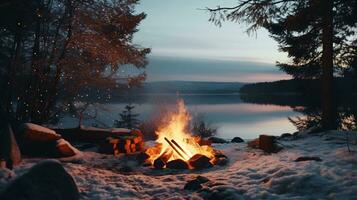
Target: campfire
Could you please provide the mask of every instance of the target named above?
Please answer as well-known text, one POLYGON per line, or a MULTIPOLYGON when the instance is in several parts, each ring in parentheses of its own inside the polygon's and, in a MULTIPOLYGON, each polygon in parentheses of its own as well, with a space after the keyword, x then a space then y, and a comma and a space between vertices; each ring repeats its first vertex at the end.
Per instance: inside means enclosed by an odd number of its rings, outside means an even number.
POLYGON ((146 161, 157 169, 169 168, 178 169, 199 169, 211 167, 216 164, 222 164, 227 162, 227 158, 220 152, 214 149, 209 145, 203 139, 198 136, 194 136, 189 130, 189 126, 191 118, 185 107, 184 103, 181 99, 178 103, 177 111, 172 113, 168 117, 168 121, 161 126, 156 132, 158 137, 156 141, 158 143, 153 147, 151 147, 146 150, 148 157, 146 161), (206 145, 202 144, 206 143, 206 145))

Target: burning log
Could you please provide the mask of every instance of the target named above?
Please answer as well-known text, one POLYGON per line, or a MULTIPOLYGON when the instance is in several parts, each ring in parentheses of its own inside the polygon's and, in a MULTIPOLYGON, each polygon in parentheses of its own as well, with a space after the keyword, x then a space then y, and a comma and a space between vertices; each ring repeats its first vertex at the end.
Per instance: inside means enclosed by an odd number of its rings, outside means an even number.
POLYGON ((189 162, 190 166, 194 168, 195 169, 200 169, 209 168, 213 166, 211 162, 210 163, 210 158, 207 157, 207 156, 199 154, 194 155, 191 159, 190 157, 189 162))
POLYGON ((156 170, 157 169, 163 169, 165 166, 168 160, 169 160, 173 153, 172 150, 166 150, 165 152, 161 154, 158 158, 156 158, 153 164, 156 170))
POLYGON ((184 157, 172 143, 165 137, 165 139, 167 142, 178 155, 184 159, 184 157))
POLYGON ((169 161, 166 165, 167 168, 174 169, 188 169, 189 167, 189 166, 184 160, 180 159, 176 159, 176 160, 169 161))
POLYGON ((177 146, 188 158, 189 156, 179 144, 173 139, 170 141, 177 146))

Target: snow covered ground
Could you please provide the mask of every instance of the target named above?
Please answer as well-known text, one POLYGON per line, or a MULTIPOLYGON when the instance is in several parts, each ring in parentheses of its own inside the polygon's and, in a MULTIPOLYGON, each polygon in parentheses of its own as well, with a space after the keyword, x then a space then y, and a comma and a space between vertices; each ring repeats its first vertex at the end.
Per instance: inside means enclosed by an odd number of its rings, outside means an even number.
MULTIPOLYGON (((215 148, 222 149, 229 158, 231 162, 225 167, 216 166, 210 169, 195 171, 186 170, 182 171, 170 170, 157 171, 146 167, 136 166, 133 158, 123 156, 117 157, 103 155, 91 152, 83 152, 75 157, 62 160, 64 167, 74 178, 80 191, 81 199, 203 199, 304 199, 357 199, 357 152, 349 153, 345 141, 345 133, 335 131, 322 134, 310 135, 294 140, 279 140, 285 149, 276 154, 266 154, 259 150, 247 148, 246 143, 238 144, 233 143, 215 145, 215 148), (197 191, 184 190, 184 185, 189 181, 195 179, 198 175, 206 177, 211 181, 204 184, 202 189, 197 191), (301 156, 317 156, 321 158, 321 162, 313 161, 295 162, 294 160, 301 156)), ((26 162, 15 170, 15 174, 20 175, 40 159, 26 159, 26 162)), ((8 179, 4 170, 0 175, 0 186, 5 184, 8 179)), ((355 144, 351 148, 356 152, 357 148, 355 144)), ((14 176, 9 171, 8 176, 14 176)))

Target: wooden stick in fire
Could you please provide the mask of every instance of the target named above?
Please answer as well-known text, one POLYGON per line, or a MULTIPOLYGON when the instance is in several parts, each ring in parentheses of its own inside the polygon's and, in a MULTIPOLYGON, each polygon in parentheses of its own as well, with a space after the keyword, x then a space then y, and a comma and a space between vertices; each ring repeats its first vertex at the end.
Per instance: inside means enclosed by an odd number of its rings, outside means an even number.
POLYGON ((164 138, 167 142, 172 148, 174 150, 175 150, 176 153, 178 153, 178 155, 182 157, 184 160, 185 158, 184 157, 176 148, 170 141, 170 139, 169 141, 166 137, 164 138))
POLYGON ((178 143, 173 139, 170 141, 175 145, 188 157, 190 157, 178 143))

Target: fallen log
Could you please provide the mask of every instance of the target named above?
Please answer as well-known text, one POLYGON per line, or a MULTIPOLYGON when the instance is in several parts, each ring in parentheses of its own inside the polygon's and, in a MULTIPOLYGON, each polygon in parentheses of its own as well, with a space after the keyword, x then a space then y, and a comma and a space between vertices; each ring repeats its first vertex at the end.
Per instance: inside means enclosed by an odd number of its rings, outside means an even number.
POLYGON ((60 129, 53 129, 56 133, 60 134, 62 137, 68 141, 73 142, 79 142, 98 143, 102 142, 104 140, 109 137, 116 138, 135 139, 135 142, 139 143, 144 140, 142 140, 142 134, 140 130, 118 129, 104 129, 89 127, 91 128, 86 128, 78 127, 80 128, 60 129))

